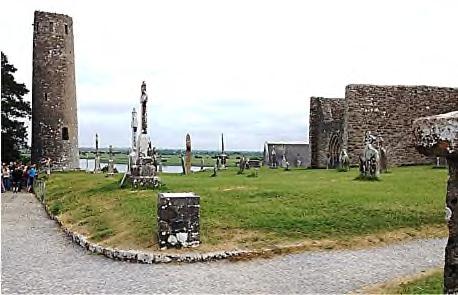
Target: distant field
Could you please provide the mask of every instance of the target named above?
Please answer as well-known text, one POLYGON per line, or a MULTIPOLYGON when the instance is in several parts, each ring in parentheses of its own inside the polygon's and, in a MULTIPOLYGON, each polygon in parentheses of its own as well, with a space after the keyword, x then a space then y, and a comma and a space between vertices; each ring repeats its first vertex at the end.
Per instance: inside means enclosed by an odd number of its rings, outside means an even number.
MULTIPOLYGON (((165 185, 161 191, 174 192, 193 191, 201 196, 201 233, 203 245, 198 249, 235 248, 256 248, 294 242, 312 241, 311 245, 320 245, 324 241, 332 241, 326 247, 351 247, 355 244, 384 242, 384 240, 411 237, 425 232, 424 228, 428 229, 426 235, 438 236, 445 235, 443 211, 447 172, 426 166, 394 168, 391 173, 382 175, 382 180, 375 182, 356 181, 357 169, 347 173, 331 170, 320 170, 300 169, 291 170, 260 168, 259 177, 252 177, 250 170, 239 176, 235 167, 221 172, 217 177, 210 177, 211 171, 200 172, 185 176, 177 174, 162 174, 165 185)), ((156 232, 156 204, 157 192, 149 190, 133 191, 129 188, 118 189, 120 175, 115 178, 108 178, 101 174, 94 175, 79 172, 54 174, 48 182, 47 202, 54 211, 63 217, 64 222, 96 241, 113 246, 147 249, 157 249, 156 232)))

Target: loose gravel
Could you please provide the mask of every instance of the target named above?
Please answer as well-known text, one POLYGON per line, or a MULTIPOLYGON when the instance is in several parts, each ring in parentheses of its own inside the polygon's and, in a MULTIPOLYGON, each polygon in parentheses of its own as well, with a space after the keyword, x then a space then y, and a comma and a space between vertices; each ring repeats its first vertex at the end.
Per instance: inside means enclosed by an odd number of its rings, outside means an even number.
POLYGON ((21 193, 17 194, 5 193, 2 197, 2 222, 1 233, 2 283, 1 290, 3 294, 16 293, 153 293, 347 293, 369 284, 379 283, 399 277, 414 274, 443 264, 445 239, 418 240, 399 244, 362 250, 328 251, 305 252, 266 259, 234 262, 227 261, 187 264, 139 264, 112 260, 102 256, 90 254, 67 238, 54 221, 48 218, 41 204, 30 194, 21 193))

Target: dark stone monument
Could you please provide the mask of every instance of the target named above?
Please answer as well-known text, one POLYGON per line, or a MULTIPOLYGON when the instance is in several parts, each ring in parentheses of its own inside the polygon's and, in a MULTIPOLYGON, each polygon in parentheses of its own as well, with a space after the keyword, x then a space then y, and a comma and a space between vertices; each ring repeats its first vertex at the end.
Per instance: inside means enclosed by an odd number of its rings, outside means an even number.
POLYGON ((98 135, 96 132, 95 146, 96 144, 95 150, 96 148, 95 155, 95 160, 94 173, 100 173, 101 171, 100 155, 99 152, 99 144, 98 135))
POLYGON ((159 245, 161 249, 172 247, 194 247, 200 244, 199 224, 200 212, 200 197, 192 192, 187 193, 158 193, 157 210, 158 232, 159 245))
POLYGON ((457 217, 458 209, 458 111, 433 116, 419 118, 413 121, 413 128, 415 139, 415 145, 418 151, 423 154, 429 156, 433 156, 446 157, 449 169, 449 176, 447 186, 446 205, 446 218, 448 225, 449 233, 449 237, 445 252, 444 281, 444 293, 449 294, 454 294, 458 292, 458 215, 457 217))

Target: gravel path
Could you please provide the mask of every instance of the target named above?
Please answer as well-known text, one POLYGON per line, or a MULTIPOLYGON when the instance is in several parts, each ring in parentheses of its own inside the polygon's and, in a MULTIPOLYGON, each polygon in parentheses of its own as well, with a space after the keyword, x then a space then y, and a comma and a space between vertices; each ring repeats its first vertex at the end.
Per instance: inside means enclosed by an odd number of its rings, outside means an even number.
POLYGON ((365 250, 308 252, 271 258, 240 262, 223 261, 207 263, 181 264, 163 264, 149 265, 115 261, 101 256, 91 255, 65 237, 55 222, 48 218, 41 205, 31 194, 16 194, 7 193, 2 195, 1 253, 2 263, 2 293, 172 293, 346 293, 368 284, 378 283, 398 277, 417 273, 429 268, 438 266, 443 263, 445 239, 421 240, 379 248, 373 248, 365 250))

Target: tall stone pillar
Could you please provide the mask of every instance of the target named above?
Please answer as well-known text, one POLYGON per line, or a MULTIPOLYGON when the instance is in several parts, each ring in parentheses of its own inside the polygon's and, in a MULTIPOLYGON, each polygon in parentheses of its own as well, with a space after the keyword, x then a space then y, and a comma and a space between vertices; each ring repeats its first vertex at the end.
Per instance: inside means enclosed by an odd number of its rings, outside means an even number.
POLYGON ((191 148, 191 139, 189 134, 187 134, 186 137, 186 152, 185 157, 186 155, 185 162, 185 174, 187 175, 191 173, 191 163, 192 159, 191 148))
POLYGON ((446 205, 446 218, 448 223, 449 235, 448 241, 445 252, 444 281, 444 293, 458 293, 458 194, 458 111, 448 113, 434 116, 424 117, 417 119, 413 122, 413 126, 415 138, 415 143, 416 147, 419 152, 428 156, 435 156, 446 157, 449 168, 449 176, 447 186, 446 205))

